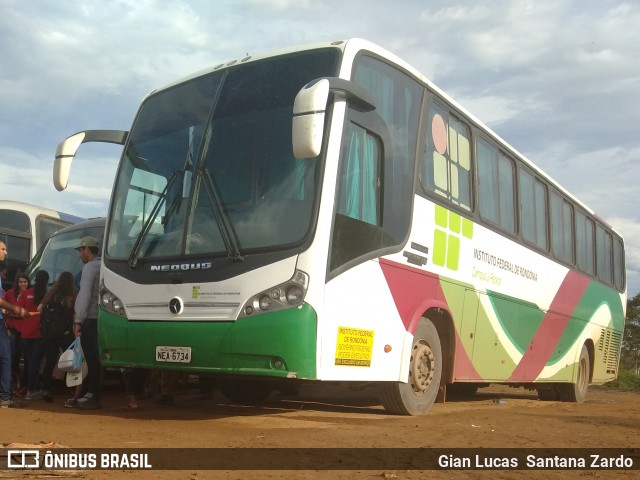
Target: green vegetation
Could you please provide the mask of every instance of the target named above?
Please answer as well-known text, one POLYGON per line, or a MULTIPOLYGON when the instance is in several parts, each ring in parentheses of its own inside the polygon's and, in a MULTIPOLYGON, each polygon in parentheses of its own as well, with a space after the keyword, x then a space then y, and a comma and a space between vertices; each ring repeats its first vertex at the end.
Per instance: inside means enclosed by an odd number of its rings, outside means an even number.
POLYGON ((620 368, 617 380, 605 384, 605 387, 632 389, 640 389, 640 293, 628 300, 624 334, 622 344, 620 363, 620 368))
POLYGON ((620 364, 620 374, 624 370, 628 370, 637 376, 640 375, 640 294, 637 295, 629 300, 628 299, 624 335, 622 341, 622 346, 620 364))
POLYGON ((640 389, 640 376, 629 370, 621 370, 618 375, 617 379, 611 382, 607 382, 604 386, 608 388, 636 389, 640 389))

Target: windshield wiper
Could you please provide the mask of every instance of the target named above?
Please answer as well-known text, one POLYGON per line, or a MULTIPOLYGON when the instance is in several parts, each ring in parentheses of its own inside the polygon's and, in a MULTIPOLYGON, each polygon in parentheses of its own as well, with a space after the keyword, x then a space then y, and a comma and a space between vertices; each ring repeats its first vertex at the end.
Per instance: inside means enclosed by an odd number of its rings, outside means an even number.
POLYGON ((219 229, 229 257, 232 261, 243 261, 245 258, 240 251, 238 236, 225 208, 223 204, 216 186, 210 172, 207 168, 200 168, 201 176, 204 180, 205 191, 212 207, 215 219, 219 229))
POLYGON ((184 173, 183 170, 178 170, 173 172, 159 198, 146 221, 143 223, 141 231, 134 245, 128 260, 128 264, 131 269, 136 268, 139 258, 140 249, 152 226, 160 210, 166 201, 168 193, 175 183, 177 178, 182 178, 184 173))

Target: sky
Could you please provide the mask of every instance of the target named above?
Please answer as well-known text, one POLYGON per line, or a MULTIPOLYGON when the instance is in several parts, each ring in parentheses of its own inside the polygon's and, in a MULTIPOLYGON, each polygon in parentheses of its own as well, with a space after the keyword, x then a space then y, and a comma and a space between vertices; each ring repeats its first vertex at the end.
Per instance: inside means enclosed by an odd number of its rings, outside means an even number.
POLYGON ((640 2, 605 0, 326 0, 320 1, 302 0, 0 0, 0 198, 19 200, 86 217, 105 215, 121 147, 113 145, 83 144, 73 165, 68 190, 57 193, 52 184, 52 165, 57 144, 71 134, 84 129, 129 129, 142 98, 154 89, 193 72, 235 59, 294 45, 359 37, 377 43, 410 63, 624 235, 629 295, 640 293, 640 145, 640 2))

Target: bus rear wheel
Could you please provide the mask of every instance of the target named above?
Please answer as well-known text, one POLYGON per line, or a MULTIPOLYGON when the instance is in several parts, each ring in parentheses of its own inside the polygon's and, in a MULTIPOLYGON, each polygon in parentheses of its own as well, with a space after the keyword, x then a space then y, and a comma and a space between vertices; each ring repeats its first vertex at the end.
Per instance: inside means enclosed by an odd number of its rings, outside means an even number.
POLYGON ((409 368, 409 378, 407 383, 393 382, 385 382, 380 389, 380 397, 385 410, 393 414, 406 415, 424 415, 429 411, 435 400, 439 390, 442 371, 442 353, 439 335, 433 323, 424 318, 421 319, 415 332, 413 343, 409 368))
POLYGON ((537 391, 539 400, 544 401, 559 401, 559 394, 558 390, 554 384, 546 386, 541 386, 537 387, 537 391))
POLYGON ((578 365, 578 375, 575 383, 563 384, 558 386, 558 392, 561 400, 565 402, 571 402, 580 403, 584 402, 587 394, 590 376, 590 361, 587 346, 583 344, 578 365))

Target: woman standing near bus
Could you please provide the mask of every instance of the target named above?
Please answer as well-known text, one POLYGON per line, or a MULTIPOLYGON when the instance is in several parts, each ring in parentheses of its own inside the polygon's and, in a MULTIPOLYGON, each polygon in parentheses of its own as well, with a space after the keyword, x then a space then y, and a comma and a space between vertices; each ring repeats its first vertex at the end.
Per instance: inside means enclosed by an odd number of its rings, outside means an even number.
POLYGON ((65 271, 60 274, 56 281, 46 294, 38 307, 41 317, 41 331, 43 335, 45 363, 43 371, 41 384, 42 388, 41 395, 45 401, 52 402, 52 375, 55 368, 60 350, 65 350, 74 340, 73 329, 74 306, 77 293, 74 283, 74 278, 71 272, 65 271), (57 323, 48 330, 43 327, 46 323, 43 311, 45 316, 49 314, 52 322, 57 323))
MULTIPOLYGON (((5 316, 7 327, 11 333, 10 339, 11 343, 12 367, 12 373, 15 379, 16 389, 16 394, 23 397, 26 393, 28 361, 26 354, 24 360, 24 370, 20 372, 20 357, 25 353, 21 338, 21 332, 20 328, 23 320, 20 318, 8 312, 5 316)), ((18 272, 16 276, 12 287, 6 291, 3 298, 8 302, 14 305, 18 305, 18 297, 24 291, 30 288, 30 282, 26 273, 18 272)))
POLYGON ((28 311, 30 315, 24 318, 21 322, 21 332, 29 364, 27 375, 27 391, 26 400, 41 399, 43 394, 38 390, 38 383, 39 369, 44 353, 44 342, 40 328, 40 315, 36 307, 42 302, 47 292, 47 286, 49 278, 48 272, 44 270, 39 270, 36 274, 33 287, 22 292, 18 299, 18 305, 28 311))

